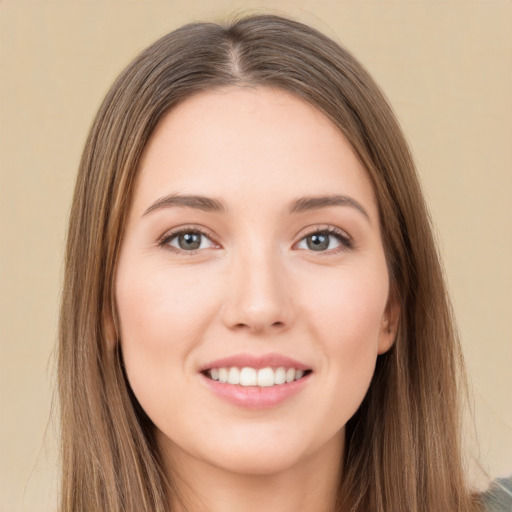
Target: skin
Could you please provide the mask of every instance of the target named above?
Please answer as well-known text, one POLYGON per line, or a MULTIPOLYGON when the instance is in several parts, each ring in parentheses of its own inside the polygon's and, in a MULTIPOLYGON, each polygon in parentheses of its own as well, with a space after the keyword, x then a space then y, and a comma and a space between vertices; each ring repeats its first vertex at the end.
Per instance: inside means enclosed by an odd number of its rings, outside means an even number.
POLYGON ((129 382, 142 407, 155 424, 158 444, 186 506, 194 510, 223 511, 333 511, 339 477, 345 425, 362 401, 370 383, 378 355, 388 350, 393 343, 398 313, 395 303, 389 299, 389 280, 379 226, 378 209, 369 178, 346 139, 326 116, 294 95, 272 88, 230 88, 200 93, 178 105, 160 121, 143 154, 121 250, 116 283, 116 298, 122 348, 129 382), (300 392, 277 406, 256 410, 237 406, 211 393, 198 368, 218 358, 244 353, 258 355, 271 352, 282 354, 307 364, 313 371, 300 392), (152 207, 159 199, 172 194, 205 196, 223 202, 227 211, 215 212, 182 206, 152 207), (290 214, 289 207, 297 198, 341 194, 360 204, 332 205, 290 214), (199 250, 183 249, 173 232, 177 229, 206 231, 199 250), (312 251, 306 238, 329 227, 341 231, 342 239, 330 234, 327 248, 312 251))

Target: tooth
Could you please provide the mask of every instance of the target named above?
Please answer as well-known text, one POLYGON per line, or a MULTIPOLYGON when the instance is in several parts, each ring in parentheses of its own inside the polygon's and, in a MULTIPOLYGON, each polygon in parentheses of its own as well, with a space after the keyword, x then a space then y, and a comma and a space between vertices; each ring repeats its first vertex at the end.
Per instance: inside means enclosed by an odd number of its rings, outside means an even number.
POLYGON ((286 382, 288 383, 292 382, 295 378, 295 369, 291 368, 290 368, 286 370, 286 382))
POLYGON ((227 381, 230 384, 238 385, 240 382, 240 370, 236 367, 232 367, 229 369, 227 381))
POLYGON ((234 385, 250 386, 269 387, 291 382, 301 379, 305 373, 303 370, 296 370, 292 368, 279 367, 275 369, 268 367, 259 370, 249 367, 245 367, 241 369, 234 367, 224 367, 220 368, 211 368, 208 373, 212 380, 217 380, 222 383, 228 383, 234 385))
POLYGON ((282 384, 286 382, 286 371, 284 367, 280 367, 276 369, 274 378, 275 384, 282 384))
POLYGON ((255 369, 253 368, 245 367, 241 369, 240 374, 240 385, 245 386, 256 386, 257 384, 257 373, 255 369))
POLYGON ((263 387, 269 387, 274 385, 274 372, 272 368, 268 367, 266 368, 260 369, 257 374, 257 385, 263 387))
POLYGON ((228 372, 227 368, 222 367, 224 368, 218 368, 219 382, 224 383, 226 383, 228 378, 228 372))

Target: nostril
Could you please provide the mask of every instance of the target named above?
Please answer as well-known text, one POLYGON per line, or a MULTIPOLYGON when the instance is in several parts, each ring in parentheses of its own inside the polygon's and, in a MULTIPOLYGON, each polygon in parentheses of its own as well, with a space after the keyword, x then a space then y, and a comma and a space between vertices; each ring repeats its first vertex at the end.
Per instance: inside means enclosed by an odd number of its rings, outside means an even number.
MULTIPOLYGON (((243 323, 242 322, 235 324, 234 327, 239 329, 246 328, 250 328, 251 323, 243 323)), ((276 321, 271 324, 272 327, 282 327, 286 324, 284 322, 280 321, 276 321)))

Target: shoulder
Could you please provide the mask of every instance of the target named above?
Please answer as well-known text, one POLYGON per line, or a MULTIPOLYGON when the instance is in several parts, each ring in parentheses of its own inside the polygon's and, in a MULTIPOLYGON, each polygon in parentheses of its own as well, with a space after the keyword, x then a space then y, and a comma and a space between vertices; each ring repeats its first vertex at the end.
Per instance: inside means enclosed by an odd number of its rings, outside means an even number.
POLYGON ((512 512, 512 475, 508 478, 496 479, 490 486, 488 490, 482 493, 481 497, 483 508, 483 512, 512 512))

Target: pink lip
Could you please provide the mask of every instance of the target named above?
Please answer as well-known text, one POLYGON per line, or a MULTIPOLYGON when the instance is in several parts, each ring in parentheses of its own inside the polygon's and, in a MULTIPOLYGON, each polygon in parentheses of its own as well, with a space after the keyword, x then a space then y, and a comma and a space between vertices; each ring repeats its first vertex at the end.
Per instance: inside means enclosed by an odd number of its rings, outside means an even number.
POLYGON ((236 367, 240 368, 247 367, 258 369, 269 367, 276 368, 281 367, 302 370, 312 370, 308 366, 292 358, 275 353, 258 356, 247 354, 239 354, 215 360, 204 365, 199 368, 200 376, 209 389, 219 397, 237 406, 252 409, 262 409, 277 406, 298 393, 305 387, 310 380, 312 373, 307 374, 299 380, 288 383, 266 387, 234 385, 213 380, 206 376, 203 372, 212 368, 231 367, 236 367))
POLYGON ((215 360, 204 365, 199 368, 200 372, 213 368, 230 367, 236 367, 240 368, 247 367, 258 369, 269 367, 276 368, 280 367, 300 369, 301 370, 307 370, 312 368, 300 362, 291 358, 275 353, 271 353, 259 356, 248 354, 239 354, 215 360))
POLYGON ((305 387, 310 380, 311 373, 298 380, 288 383, 267 387, 247 386, 235 385, 223 383, 211 379, 200 373, 200 376, 208 387, 219 397, 237 406, 252 409, 263 409, 277 406, 298 393, 305 387))

